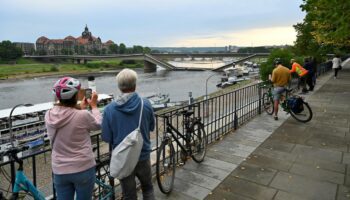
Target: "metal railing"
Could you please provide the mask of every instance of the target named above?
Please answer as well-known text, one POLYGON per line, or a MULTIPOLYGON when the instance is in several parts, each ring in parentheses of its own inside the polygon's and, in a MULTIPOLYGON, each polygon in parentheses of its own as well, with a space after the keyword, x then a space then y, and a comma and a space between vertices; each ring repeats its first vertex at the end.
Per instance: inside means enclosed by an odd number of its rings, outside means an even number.
MULTIPOLYGON (((190 105, 165 111, 160 111, 164 114, 167 113, 171 114, 182 110, 193 109, 196 117, 201 117, 203 123, 207 134, 208 143, 211 143, 222 138, 226 134, 234 130, 262 112, 262 91, 258 83, 235 90, 206 99, 198 101, 190 105)), ((52 184, 52 177, 50 156, 45 155, 52 150, 48 147, 25 152, 22 158, 25 164, 25 173, 40 190, 44 188, 44 193, 49 196, 55 199, 54 190, 52 184), (43 167, 49 168, 44 172, 40 169, 43 167), (46 178, 46 181, 41 180, 46 178)), ((153 137, 151 135, 152 146, 151 161, 155 164, 156 152, 163 134, 165 132, 164 119, 158 114, 156 114, 156 126, 153 137)), ((96 150, 95 154, 97 159, 100 159, 103 155, 109 151, 109 146, 105 143, 101 141, 100 132, 95 132, 91 137, 96 150)), ((7 179, 13 182, 15 177, 16 165, 11 159, 10 161, 0 162, 0 169, 9 173, 7 179)), ((174 115, 171 119, 172 125, 184 134, 185 129, 183 125, 183 116, 174 115)), ((318 66, 317 74, 321 75, 331 70, 331 66, 324 64, 318 66)), ((6 184, 5 177, 0 171, 0 189, 10 187, 9 183, 6 184)), ((175 150, 179 151, 179 147, 175 145, 175 150)))

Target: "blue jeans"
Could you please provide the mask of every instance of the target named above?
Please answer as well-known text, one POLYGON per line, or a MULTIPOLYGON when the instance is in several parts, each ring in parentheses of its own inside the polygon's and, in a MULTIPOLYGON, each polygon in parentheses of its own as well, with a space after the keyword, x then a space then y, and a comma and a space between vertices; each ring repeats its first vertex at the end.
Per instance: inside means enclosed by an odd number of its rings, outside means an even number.
POLYGON ((54 174, 54 183, 57 195, 57 200, 72 200, 74 199, 74 195, 76 192, 76 200, 90 200, 92 199, 92 195, 95 182, 95 167, 93 167, 89 169, 81 172, 69 174, 65 174, 61 175, 54 174))
POLYGON ((137 200, 137 196, 136 185, 135 176, 140 180, 143 197, 143 200, 155 200, 154 192, 153 189, 152 180, 151 165, 150 160, 146 160, 144 161, 139 161, 137 164, 133 173, 127 177, 121 180, 120 181, 122 189, 123 196, 123 200, 137 200))

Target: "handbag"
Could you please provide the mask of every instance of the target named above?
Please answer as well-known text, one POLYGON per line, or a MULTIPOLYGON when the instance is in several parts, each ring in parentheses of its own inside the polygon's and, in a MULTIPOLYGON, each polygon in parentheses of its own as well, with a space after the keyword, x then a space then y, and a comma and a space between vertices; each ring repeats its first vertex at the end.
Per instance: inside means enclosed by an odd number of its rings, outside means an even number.
POLYGON ((142 148, 143 144, 143 139, 140 128, 142 116, 143 108, 143 101, 141 98, 141 108, 138 127, 126 136, 120 144, 113 149, 111 157, 110 166, 110 175, 115 178, 122 179, 130 175, 134 170, 138 162, 142 148))

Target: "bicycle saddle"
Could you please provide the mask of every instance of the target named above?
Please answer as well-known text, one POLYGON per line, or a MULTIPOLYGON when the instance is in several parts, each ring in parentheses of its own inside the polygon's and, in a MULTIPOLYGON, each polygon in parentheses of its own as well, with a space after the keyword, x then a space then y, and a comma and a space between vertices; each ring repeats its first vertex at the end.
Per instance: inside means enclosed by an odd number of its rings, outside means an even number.
POLYGON ((287 92, 289 93, 293 91, 293 89, 286 89, 286 93, 287 92))
POLYGON ((184 110, 179 112, 181 113, 181 114, 187 117, 188 117, 194 114, 194 111, 192 110, 184 110))

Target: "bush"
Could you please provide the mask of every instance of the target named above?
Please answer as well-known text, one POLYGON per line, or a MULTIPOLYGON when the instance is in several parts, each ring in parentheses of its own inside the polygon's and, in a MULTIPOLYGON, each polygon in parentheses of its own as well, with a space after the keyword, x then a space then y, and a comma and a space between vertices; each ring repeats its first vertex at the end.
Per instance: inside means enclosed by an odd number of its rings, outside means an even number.
POLYGON ((123 65, 136 64, 136 61, 134 60, 123 60, 123 62, 122 60, 120 64, 123 65))
MULTIPOLYGON (((293 57, 294 56, 291 50, 292 49, 276 49, 272 51, 267 61, 267 62, 261 64, 260 71, 260 75, 262 80, 264 81, 268 79, 268 75, 271 74, 274 68, 274 61, 276 58, 280 58, 283 66, 288 67, 290 66, 290 61, 293 57)), ((299 59, 301 58, 296 58, 297 61, 301 60, 299 59)), ((302 62, 299 63, 302 64, 302 62)))
POLYGON ((58 72, 59 70, 58 66, 56 65, 52 65, 50 69, 50 72, 58 72))

